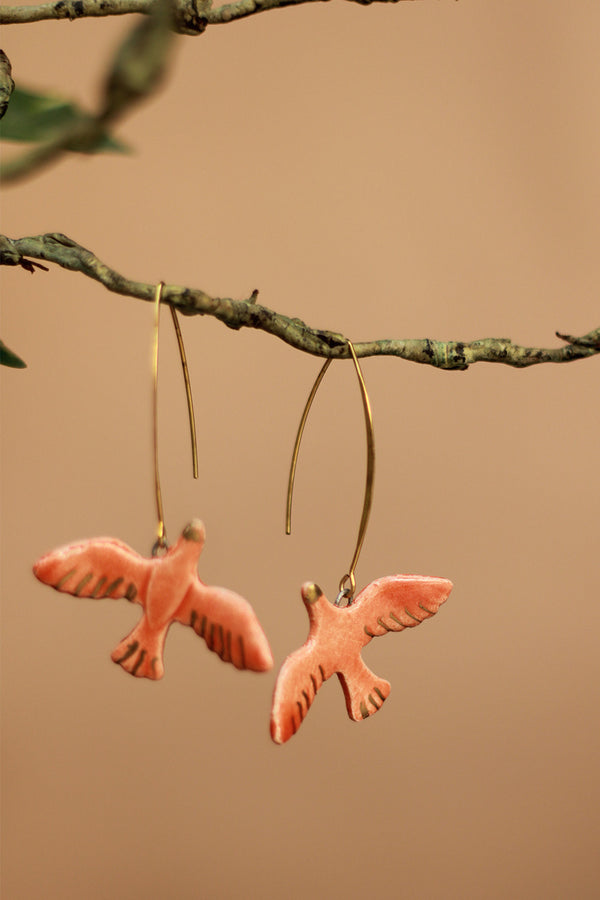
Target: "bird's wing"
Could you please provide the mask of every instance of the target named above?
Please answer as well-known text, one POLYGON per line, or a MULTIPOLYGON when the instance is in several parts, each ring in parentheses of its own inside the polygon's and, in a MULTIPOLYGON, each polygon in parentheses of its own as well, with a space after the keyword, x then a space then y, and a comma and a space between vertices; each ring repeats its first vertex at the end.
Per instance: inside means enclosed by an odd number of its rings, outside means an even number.
POLYGON ((430 576, 406 575, 394 575, 375 580, 362 590, 352 605, 346 609, 347 614, 361 635, 363 645, 369 642, 372 637, 381 636, 391 631, 400 631, 406 628, 414 627, 425 619, 434 615, 447 598, 452 588, 452 583, 447 579, 430 576))
POLYGON ((175 620, 192 627, 197 634, 204 639, 209 649, 216 653, 224 662, 231 662, 237 669, 248 669, 256 671, 266 671, 272 667, 273 660, 269 644, 256 615, 250 604, 239 595, 225 588, 205 585, 197 577, 192 583, 174 616, 175 620))
POLYGON ((116 599, 124 597, 131 601, 144 604, 146 589, 153 561, 143 557, 119 540, 111 538, 97 538, 61 547, 41 557, 33 566, 33 572, 38 579, 60 591, 83 597, 116 599))
POLYGON ((285 743, 297 732, 322 684, 334 673, 333 669, 324 665, 315 640, 310 636, 306 643, 286 658, 277 677, 273 696, 270 727, 273 741, 280 744, 285 743))

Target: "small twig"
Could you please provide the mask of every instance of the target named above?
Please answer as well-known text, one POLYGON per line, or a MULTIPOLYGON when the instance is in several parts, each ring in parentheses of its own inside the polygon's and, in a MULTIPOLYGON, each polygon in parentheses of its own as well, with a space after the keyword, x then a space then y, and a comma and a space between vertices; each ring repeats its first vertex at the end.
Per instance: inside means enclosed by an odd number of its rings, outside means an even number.
POLYGON ((22 268, 31 273, 35 274, 36 269, 46 271, 50 271, 48 267, 44 265, 22 257, 19 264, 22 268))
MULTIPOLYGON (((456 341, 437 341, 429 339, 385 340, 366 342, 353 342, 357 357, 393 356, 447 370, 464 370, 475 362, 494 362, 521 368, 544 363, 564 363, 600 354, 600 327, 579 338, 568 338, 567 346, 556 348, 525 347, 515 344, 509 339, 490 338, 468 342, 456 341)), ((300 319, 287 317, 257 303, 257 290, 244 300, 212 297, 201 290, 173 285, 165 285, 162 298, 185 315, 211 315, 233 329, 246 327, 262 330, 277 337, 300 351, 324 358, 350 358, 346 337, 339 333, 310 327, 300 319)), ((99 282, 112 292, 150 302, 154 299, 155 284, 129 280, 105 264, 91 252, 63 234, 54 233, 14 240, 0 236, 0 264, 17 265, 24 256, 53 263, 71 271, 77 271, 99 282)))
POLYGON ((556 335, 562 340, 574 346, 590 348, 600 350, 600 334, 593 332, 582 337, 576 337, 560 333, 557 330, 556 335))

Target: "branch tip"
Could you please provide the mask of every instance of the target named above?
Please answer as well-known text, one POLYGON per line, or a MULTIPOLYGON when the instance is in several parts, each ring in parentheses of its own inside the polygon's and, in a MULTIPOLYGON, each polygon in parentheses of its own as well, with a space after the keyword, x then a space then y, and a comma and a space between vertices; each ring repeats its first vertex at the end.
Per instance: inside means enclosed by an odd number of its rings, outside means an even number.
POLYGON ((555 333, 557 337, 573 347, 580 347, 590 349, 600 349, 600 329, 595 330, 581 337, 578 337, 561 333, 557 331, 555 333))

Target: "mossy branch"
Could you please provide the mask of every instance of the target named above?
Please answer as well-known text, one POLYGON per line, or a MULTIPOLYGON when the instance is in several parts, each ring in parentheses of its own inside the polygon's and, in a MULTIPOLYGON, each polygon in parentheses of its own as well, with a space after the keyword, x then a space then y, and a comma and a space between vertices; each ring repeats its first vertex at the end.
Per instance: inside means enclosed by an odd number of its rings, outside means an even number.
MULTIPOLYGON (((5 6, 0 11, 0 24, 23 24, 48 20, 58 20, 63 19, 74 20, 89 17, 103 17, 139 13, 148 14, 153 4, 153 0, 56 0, 56 2, 45 3, 34 6, 5 6)), ((328 0, 238 0, 215 9, 211 8, 211 0, 174 0, 174 30, 181 34, 192 35, 201 34, 208 25, 224 24, 265 11, 312 2, 328 2, 328 0)), ((397 3, 403 0, 345 0, 363 5, 369 5, 374 2, 383 3, 397 3)))
MULTIPOLYGON (((353 342, 358 357, 393 356, 447 370, 464 370, 475 362, 494 362, 521 368, 544 363, 564 363, 600 354, 600 327, 581 337, 559 335, 566 345, 554 348, 525 347, 515 344, 509 339, 488 338, 474 341, 440 341, 428 339, 402 339, 353 342)), ((213 316, 232 329, 253 328, 274 335, 296 349, 320 357, 345 358, 349 356, 346 339, 341 333, 312 328, 300 319, 287 317, 257 303, 258 292, 254 291, 247 299, 237 300, 210 296, 202 290, 166 284, 163 291, 163 300, 186 316, 203 315, 213 316)), ((127 278, 105 264, 93 253, 63 234, 52 233, 13 240, 0 235, 0 264, 23 267, 31 272, 40 265, 30 260, 42 260, 85 275, 99 282, 112 292, 150 302, 154 299, 155 284, 135 281, 127 278)))

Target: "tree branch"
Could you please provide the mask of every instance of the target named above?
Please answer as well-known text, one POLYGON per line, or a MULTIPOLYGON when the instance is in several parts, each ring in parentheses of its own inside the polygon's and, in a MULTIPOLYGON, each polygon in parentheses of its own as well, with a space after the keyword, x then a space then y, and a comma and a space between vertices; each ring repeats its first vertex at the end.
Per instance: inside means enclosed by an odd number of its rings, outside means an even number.
MULTIPOLYGON (((154 0, 57 0, 55 2, 26 7, 20 6, 3 7, 0 11, 0 24, 22 24, 47 20, 67 19, 72 20, 88 17, 101 17, 139 13, 148 14, 154 0)), ((238 0, 215 9, 211 9, 211 0, 174 0, 174 30, 181 34, 193 35, 202 33, 208 25, 223 24, 268 10, 312 2, 327 2, 327 0, 238 0)), ((374 2, 393 3, 401 2, 401 0, 346 0, 363 5, 369 5, 374 2)))
POLYGON ((0 24, 23 24, 48 20, 68 19, 72 20, 85 17, 99 17, 137 13, 147 13, 151 0, 94 0, 56 0, 56 2, 46 3, 35 6, 4 6, 0 12, 0 24))
MULTIPOLYGON (((258 13, 272 9, 295 6, 308 2, 328 2, 328 0, 237 0, 237 2, 226 4, 216 9, 210 9, 206 16, 206 25, 223 24, 258 13)), ((375 3, 395 3, 402 2, 402 0, 346 0, 346 2, 353 2, 365 6, 375 3)))
MULTIPOLYGON (((600 327, 581 337, 558 335, 567 342, 566 346, 546 349, 516 345, 509 339, 489 338, 470 342, 452 341, 436 341, 428 339, 384 340, 353 343, 358 357, 393 356, 447 370, 464 370, 476 362, 494 362, 522 368, 538 364, 568 362, 600 354, 600 327)), ((342 334, 310 327, 300 319, 287 317, 257 303, 257 290, 246 301, 212 297, 201 290, 166 284, 163 290, 163 301, 173 306, 186 316, 211 315, 235 330, 245 327, 262 330, 279 338, 294 348, 319 357, 349 358, 346 339, 342 334)), ((77 271, 99 282, 112 292, 150 302, 154 300, 155 284, 132 281, 110 268, 91 252, 63 234, 51 233, 43 235, 12 240, 0 234, 0 264, 18 266, 34 271, 28 257, 53 263, 71 271, 77 271)))
MULTIPOLYGON (((154 92, 166 68, 167 35, 172 37, 174 32, 187 35, 202 34, 208 25, 226 23, 267 10, 310 2, 327 2, 327 0, 238 0, 215 9, 211 8, 212 0, 57 0, 34 7, 0 7, 0 24, 16 24, 52 19, 70 19, 143 13, 147 18, 134 26, 113 61, 107 87, 112 88, 116 75, 128 82, 117 103, 109 93, 99 111, 85 121, 67 125, 50 140, 0 165, 0 178, 4 184, 14 183, 47 166, 70 150, 93 147, 108 126, 125 113, 130 106, 154 92)), ((402 0, 346 0, 364 5, 402 2, 402 0)))
POLYGON ((2 49, 0 52, 0 118, 2 118, 7 110, 10 98, 14 90, 15 84, 12 75, 12 69, 10 61, 2 49))

